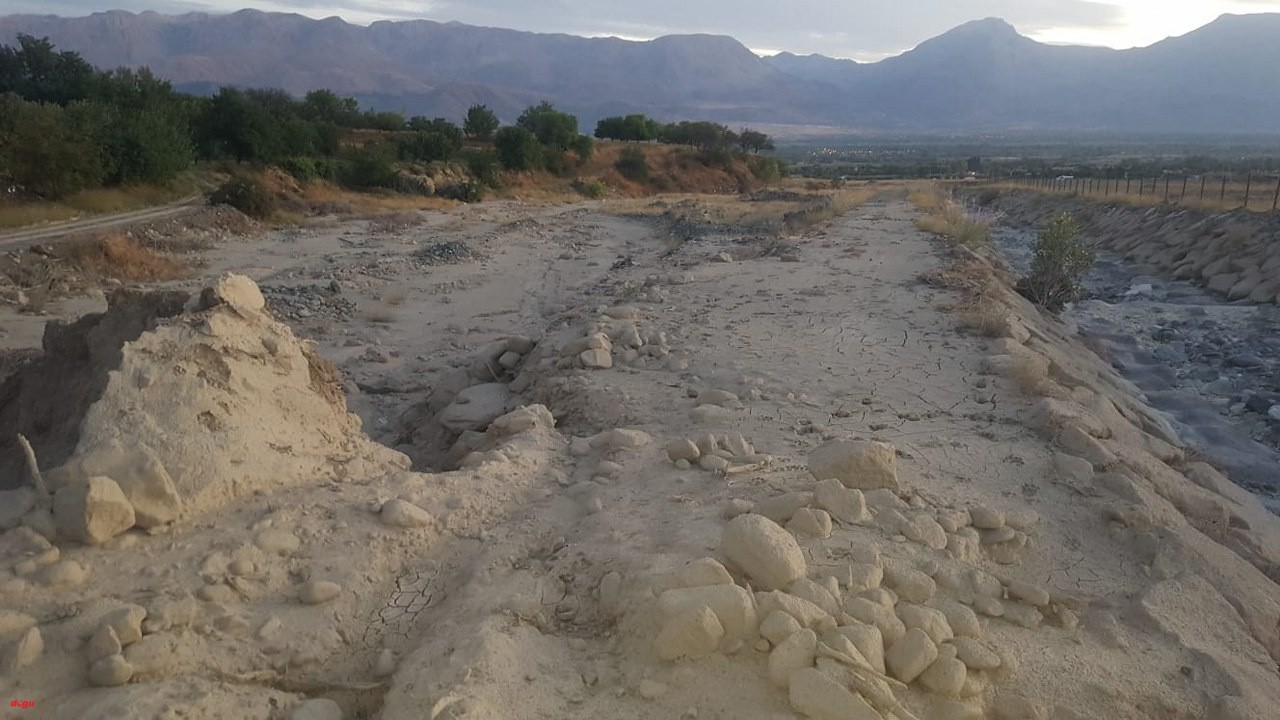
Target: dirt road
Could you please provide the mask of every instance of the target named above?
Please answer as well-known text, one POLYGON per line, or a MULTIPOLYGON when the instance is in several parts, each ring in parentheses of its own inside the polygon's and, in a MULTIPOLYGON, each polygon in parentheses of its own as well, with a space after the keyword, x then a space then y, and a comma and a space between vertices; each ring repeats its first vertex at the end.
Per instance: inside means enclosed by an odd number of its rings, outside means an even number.
POLYGON ((29 245, 36 242, 61 238, 70 235, 117 228, 176 217, 192 211, 201 206, 200 196, 192 196, 166 205, 128 212, 94 217, 33 228, 0 233, 0 250, 29 245))

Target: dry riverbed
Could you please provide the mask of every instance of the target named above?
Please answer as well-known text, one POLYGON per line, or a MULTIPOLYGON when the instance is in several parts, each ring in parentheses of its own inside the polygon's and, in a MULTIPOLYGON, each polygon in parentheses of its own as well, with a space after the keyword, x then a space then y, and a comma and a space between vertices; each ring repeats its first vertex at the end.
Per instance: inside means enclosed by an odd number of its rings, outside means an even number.
MULTIPOLYGON (((75 331, 8 382, 0 430, 23 429, 42 403, 66 402, 67 410, 29 433, 53 498, 22 488, 0 500, 0 625, 5 691, 63 718, 719 718, 925 719, 1266 718, 1280 701, 1277 519, 1208 466, 1187 458, 1158 416, 1064 329, 1006 295, 986 333, 957 332, 957 311, 973 301, 955 280, 962 257, 915 229, 916 210, 888 195, 814 228, 783 237, 717 225, 695 206, 647 205, 491 203, 384 220, 315 220, 298 229, 237 236, 206 251, 200 278, 163 284, 174 296, 121 302, 105 319, 75 331)), ((9 348, 34 347, 46 317, 0 315, 9 348)), ((50 305, 69 317, 105 303, 89 299, 50 305)), ((25 481, 21 456, 4 466, 10 488, 25 481)))

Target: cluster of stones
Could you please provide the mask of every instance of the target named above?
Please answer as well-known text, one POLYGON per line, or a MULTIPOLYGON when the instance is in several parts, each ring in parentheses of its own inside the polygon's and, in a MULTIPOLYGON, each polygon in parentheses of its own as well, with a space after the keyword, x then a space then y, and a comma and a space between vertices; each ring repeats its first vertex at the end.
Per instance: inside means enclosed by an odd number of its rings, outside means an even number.
POLYGON ((643 323, 641 311, 637 308, 629 306, 603 308, 594 322, 589 325, 584 336, 566 344, 560 351, 557 367, 564 369, 577 367, 593 370, 608 369, 620 364, 635 367, 642 367, 653 361, 666 359, 671 355, 671 349, 665 333, 643 323))
POLYGON ((348 320, 354 316, 357 307, 355 302, 344 297, 341 292, 341 286, 336 280, 326 285, 267 286, 261 287, 271 312, 277 317, 292 320, 303 320, 320 317, 336 320, 348 320))
POLYGON ((436 417, 441 426, 453 433, 482 433, 493 421, 507 412, 513 403, 512 380, 537 345, 531 338, 516 336, 492 343, 473 358, 467 368, 461 384, 472 383, 460 389, 451 401, 436 417))
MULTIPOLYGON (((696 659, 718 652, 735 653, 748 646, 767 654, 769 681, 788 692, 793 708, 807 717, 828 720, 869 720, 890 716, 913 718, 894 695, 912 684, 937 697, 945 717, 983 717, 975 704, 989 682, 1010 671, 1013 659, 985 640, 980 616, 1002 619, 1026 627, 1036 627, 1050 613, 1065 627, 1074 628, 1079 621, 1041 587, 997 577, 963 561, 974 552, 965 545, 998 547, 1022 538, 1038 519, 1032 512, 1003 512, 983 506, 930 511, 899 499, 895 448, 884 443, 836 440, 815 449, 808 465, 817 482, 812 491, 787 493, 752 504, 738 499, 727 504, 719 557, 696 560, 662 578, 657 589, 661 628, 653 644, 659 659, 670 661, 696 659), (800 541, 831 536, 838 526, 878 526, 939 551, 947 551, 960 562, 926 560, 918 563, 882 556, 878 544, 853 541, 846 562, 820 572, 810 569, 800 541)), ((697 444, 679 440, 669 447, 684 450, 697 444)))
POLYGON ((760 453, 739 433, 718 436, 710 432, 697 438, 676 438, 666 445, 666 456, 678 469, 687 470, 696 466, 707 471, 731 474, 750 471, 762 468, 773 462, 772 456, 760 453))

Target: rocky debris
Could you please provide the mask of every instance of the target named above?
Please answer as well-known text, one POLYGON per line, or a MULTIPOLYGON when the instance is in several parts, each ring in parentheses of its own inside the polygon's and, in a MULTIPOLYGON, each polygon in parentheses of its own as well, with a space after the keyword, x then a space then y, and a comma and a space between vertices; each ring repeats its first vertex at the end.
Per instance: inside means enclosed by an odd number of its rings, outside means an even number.
POLYGON ((503 383, 485 383, 466 388, 457 394, 453 402, 440 413, 438 420, 441 425, 452 432, 459 433, 466 431, 483 431, 495 420, 507 412, 512 399, 508 386, 503 383))
POLYGON ((666 447, 667 456, 673 463, 681 460, 685 460, 689 462, 695 462, 701 457, 701 453, 697 445, 690 440, 681 438, 671 441, 666 447))
POLYGON ((972 526, 979 529, 984 529, 993 530, 1005 527, 1005 516, 1003 512, 985 506, 977 505, 975 506, 970 506, 968 510, 971 520, 972 526))
POLYGON ((885 654, 886 665, 892 676, 905 683, 909 683, 915 680, 939 658, 939 651, 935 643, 921 630, 916 628, 907 631, 903 637, 892 645, 885 654))
POLYGON ((846 440, 832 440, 811 451, 808 461, 809 472, 818 480, 837 479, 847 487, 860 490, 888 489, 896 491, 898 487, 895 449, 886 443, 846 440))
POLYGON ((756 514, 761 515, 779 524, 788 522, 799 510, 812 504, 814 497, 812 493, 798 492, 793 492, 767 498, 756 503, 752 511, 756 514))
POLYGON ((295 321, 326 319, 333 321, 345 321, 353 318, 358 308, 355 302, 344 297, 340 290, 335 290, 332 285, 309 284, 289 286, 281 285, 261 286, 261 292, 265 299, 266 306, 275 317, 295 321))
POLYGON ((343 720, 343 713, 341 708, 335 701, 325 698, 314 698, 305 701, 294 708, 289 715, 289 720, 343 720))
POLYGON ((86 652, 90 663, 112 655, 123 653, 123 645, 113 627, 108 624, 102 624, 91 637, 86 647, 86 652))
POLYGON ((155 452, 144 445, 137 445, 127 450, 121 441, 110 441, 92 452, 73 457, 69 462, 49 473, 47 479, 50 484, 56 486, 70 485, 86 481, 92 477, 108 477, 117 483, 134 511, 136 526, 145 529, 157 527, 174 522, 182 512, 183 504, 172 478, 155 452))
POLYGON ((54 495, 53 514, 60 535, 90 545, 100 545, 134 526, 136 520, 134 510, 118 484, 109 477, 90 477, 81 482, 73 482, 59 489, 54 495))
POLYGON ((944 614, 935 608, 907 603, 902 603, 896 606, 896 611, 905 626, 909 629, 921 629, 933 642, 939 644, 950 640, 955 636, 944 614))
POLYGON ((319 605, 336 599, 341 592, 341 586, 331 581, 313 580, 305 583, 299 588, 298 597, 301 602, 308 605, 319 605))
POLYGON ((484 255, 477 251, 464 241, 445 241, 431 244, 423 247, 415 253, 418 261, 425 265, 441 265, 480 261, 485 259, 484 255))
POLYGON ((715 613, 704 604, 696 608, 679 613, 666 622, 654 643, 655 650, 661 659, 670 661, 682 659, 697 659, 715 652, 725 634, 724 628, 715 613))
POLYGON ((936 591, 936 583, 931 577, 920 571, 897 564, 892 564, 884 567, 884 583, 898 594, 901 599, 909 603, 924 604, 932 598, 936 591))
POLYGON ((102 617, 99 623, 99 627, 109 627, 114 633, 122 646, 127 646, 141 639, 143 635, 142 627, 147 615, 147 610, 138 605, 128 605, 109 612, 102 617))
POLYGON ((429 526, 433 523, 433 519, 429 512, 420 507, 400 498, 395 498, 383 503, 379 511, 379 517, 384 524, 394 527, 403 528, 419 528, 429 526))
POLYGON ((919 676, 919 683, 932 693, 948 697, 954 697, 959 696, 967 678, 967 668, 964 663, 956 659, 957 651, 952 645, 941 645, 938 650, 939 657, 919 676))
POLYGON ((807 565, 804 555, 793 536, 774 522, 762 515, 748 514, 731 519, 726 527, 721 540, 721 551, 728 561, 739 568, 763 590, 773 590, 785 588, 795 580, 806 575, 807 565))
POLYGON ((663 589, 690 588, 720 585, 733 585, 733 579, 725 567, 719 562, 712 558, 702 558, 688 563, 666 575, 661 584, 663 589))
POLYGON ((950 643, 956 649, 956 657, 971 670, 981 671, 998 669, 1001 665, 1001 659, 999 654, 982 641, 971 637, 957 637, 950 643))
POLYGON ((760 624, 760 634, 775 647, 802 629, 800 623, 790 614, 781 610, 772 610, 760 624))

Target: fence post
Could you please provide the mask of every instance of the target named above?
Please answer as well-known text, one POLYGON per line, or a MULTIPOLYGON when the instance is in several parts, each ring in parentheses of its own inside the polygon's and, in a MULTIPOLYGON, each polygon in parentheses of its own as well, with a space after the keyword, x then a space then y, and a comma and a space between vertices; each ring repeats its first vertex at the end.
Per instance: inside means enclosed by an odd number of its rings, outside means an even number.
POLYGON ((1220 193, 1220 203, 1225 203, 1225 193, 1227 182, 1227 177, 1225 173, 1223 174, 1220 193))
POLYGON ((1180 197, 1180 202, 1184 201, 1188 182, 1188 176, 1184 175, 1180 197))
POLYGON ((1245 192, 1243 209, 1247 210, 1249 206, 1251 192, 1252 178, 1252 172, 1249 172, 1247 176, 1246 188, 1245 192))
POLYGON ((1138 194, 1139 198, 1143 197, 1144 193, 1145 185, 1145 179, 1139 177, 1139 190, 1138 194))
POLYGON ((1129 195, 1131 191, 1131 179, 1126 174, 1126 186, 1125 195, 1129 195))
POLYGON ((1167 204, 1170 199, 1170 176, 1166 173, 1165 178, 1166 181, 1165 186, 1164 202, 1167 204))
POLYGON ((1273 212, 1280 208, 1280 175, 1277 178, 1277 185, 1274 197, 1273 198, 1273 203, 1272 210, 1273 212))
POLYGON ((1201 177, 1200 189, 1199 196, 1199 200, 1203 202, 1206 185, 1207 179, 1207 174, 1202 174, 1201 177))

